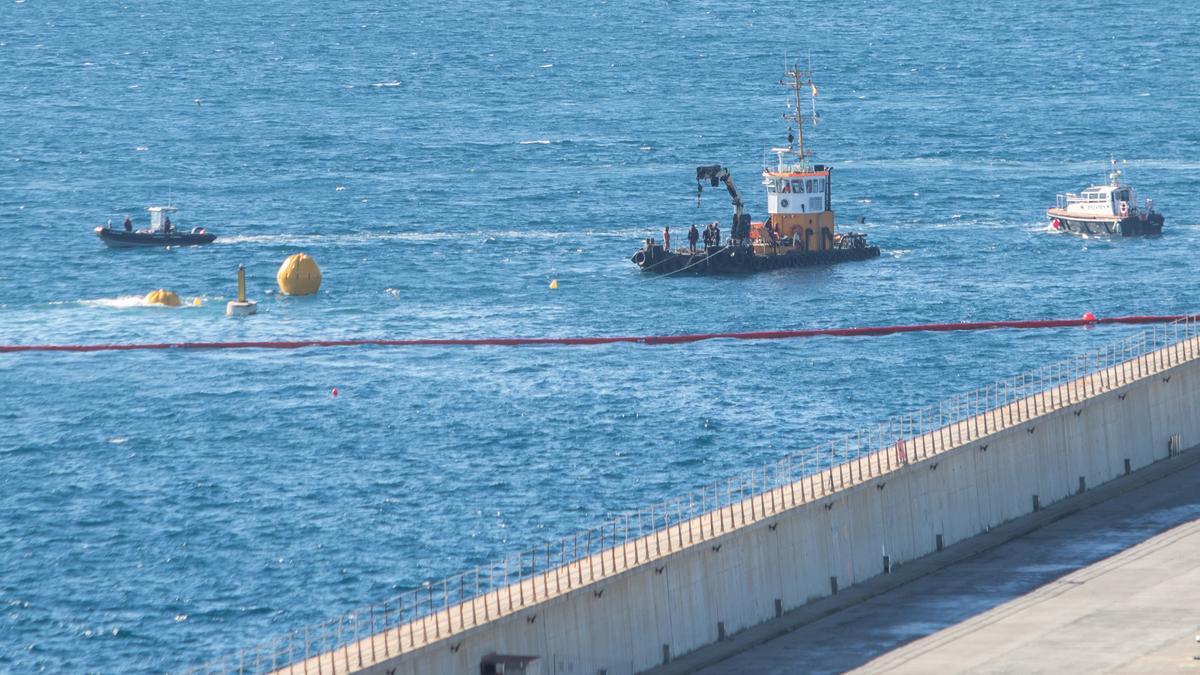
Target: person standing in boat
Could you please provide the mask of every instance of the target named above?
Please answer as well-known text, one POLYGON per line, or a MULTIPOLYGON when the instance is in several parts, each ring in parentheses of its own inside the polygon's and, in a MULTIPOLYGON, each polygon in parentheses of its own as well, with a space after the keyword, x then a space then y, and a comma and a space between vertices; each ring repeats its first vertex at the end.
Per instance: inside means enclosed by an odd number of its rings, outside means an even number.
POLYGON ((720 248, 721 240, 721 234, 719 226, 719 221, 715 221, 712 223, 713 233, 713 245, 720 248))
POLYGON ((663 237, 663 247, 665 252, 670 252, 670 235, 669 226, 664 226, 662 233, 663 237))
POLYGON ((124 220, 123 227, 126 232, 132 232, 132 221, 130 216, 126 215, 124 220))
POLYGON ((772 247, 773 252, 778 253, 778 240, 775 229, 771 227, 770 223, 767 223, 763 230, 765 234, 766 243, 772 247))
POLYGON ((164 220, 163 225, 163 234, 170 234, 172 229, 172 224, 168 215, 164 220))
POLYGON ((693 223, 690 228, 688 233, 689 251, 695 254, 697 246, 697 243, 699 239, 699 232, 695 224, 693 223))

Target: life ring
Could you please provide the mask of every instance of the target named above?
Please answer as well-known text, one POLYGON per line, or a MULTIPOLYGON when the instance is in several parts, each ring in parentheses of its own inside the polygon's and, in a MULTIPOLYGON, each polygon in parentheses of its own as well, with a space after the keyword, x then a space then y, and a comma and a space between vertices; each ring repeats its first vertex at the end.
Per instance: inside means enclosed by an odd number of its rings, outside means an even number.
POLYGON ((1120 215, 1123 217, 1127 217, 1129 212, 1129 206, 1127 201, 1121 201, 1119 209, 1120 215))
POLYGON ((646 260, 646 256, 644 251, 637 251, 632 257, 632 261, 636 264, 640 266, 644 264, 646 260))
POLYGON ((1050 224, 1054 230, 1060 230, 1062 225, 1060 220, 1056 218, 1053 218, 1050 224))

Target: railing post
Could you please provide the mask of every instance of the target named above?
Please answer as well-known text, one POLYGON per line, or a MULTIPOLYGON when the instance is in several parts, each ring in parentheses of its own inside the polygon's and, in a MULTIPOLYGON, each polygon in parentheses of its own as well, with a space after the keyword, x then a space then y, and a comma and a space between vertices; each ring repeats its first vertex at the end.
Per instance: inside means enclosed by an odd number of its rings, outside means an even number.
POLYGON ((750 472, 750 492, 751 522, 758 520, 755 511, 754 497, 756 490, 755 490, 757 483, 757 470, 753 467, 750 472))
POLYGON ((682 497, 676 501, 676 509, 679 516, 676 527, 678 534, 680 549, 684 548, 685 544, 683 538, 683 528, 686 520, 684 516, 682 497))
MULTIPOLYGON (((988 417, 991 413, 993 409, 991 391, 990 393, 991 385, 985 384, 983 388, 983 404, 982 408, 983 428, 983 435, 987 435, 990 433, 989 428, 989 421, 988 417)), ((991 428, 995 428, 993 423, 991 428)))
MULTIPOLYGON (((654 541, 655 549, 655 556, 661 556, 661 546, 656 531, 657 525, 653 503, 650 507, 650 534, 654 541)), ((647 549, 647 558, 651 557, 647 549)))
MULTIPOLYGON (((514 609, 514 605, 512 593, 512 585, 509 581, 508 565, 509 561, 508 555, 503 558, 503 587, 506 589, 508 598, 508 605, 510 613, 514 609)), ((498 603, 498 616, 501 612, 500 611, 499 602, 498 603)))
POLYGON ((373 663, 378 661, 377 657, 375 643, 375 636, 376 634, 374 620, 374 606, 372 603, 369 607, 369 632, 371 643, 371 658, 373 663))
MULTIPOLYGON (((695 512, 695 495, 694 491, 688 491, 687 519, 688 524, 687 528, 688 540, 688 544, 693 544, 695 540, 695 536, 693 531, 692 522, 695 512)), ((703 517, 699 518, 700 538, 703 541, 703 517)), ((705 511, 701 509, 701 517, 705 511)))
POLYGON ((648 548, 649 544, 644 535, 643 511, 639 508, 637 512, 637 518, 638 524, 634 543, 635 565, 640 564, 640 551, 637 544, 640 540, 646 547, 648 560, 650 556, 648 548))
MULTIPOLYGON (((790 453, 787 455, 788 467, 788 480, 791 499, 791 507, 795 507, 797 505, 795 488, 797 482, 793 467, 794 457, 794 453, 790 453)), ((861 465, 860 467, 860 475, 861 473, 861 465)))
POLYGON ((920 447, 920 451, 923 459, 928 457, 929 455, 928 449, 926 445, 927 441, 925 431, 925 412, 926 408, 922 408, 918 414, 918 430, 920 447))
MULTIPOLYGON (((592 537, 592 531, 590 528, 587 530, 586 547, 584 559, 587 563, 591 580, 595 580, 594 568, 591 561, 592 537)), ((582 582, 582 570, 581 572, 581 584, 582 582)))
POLYGON ((363 667, 362 645, 360 637, 359 625, 360 621, 360 613, 356 610, 354 613, 354 640, 356 644, 356 648, 359 668, 363 667))
POLYGON ((625 568, 629 568, 628 558, 629 540, 629 516, 625 515, 623 518, 624 530, 622 548, 622 561, 625 568))
POLYGON ((603 554, 604 548, 604 526, 602 522, 599 529, 598 556, 600 560, 601 570, 601 577, 606 576, 606 567, 603 554))

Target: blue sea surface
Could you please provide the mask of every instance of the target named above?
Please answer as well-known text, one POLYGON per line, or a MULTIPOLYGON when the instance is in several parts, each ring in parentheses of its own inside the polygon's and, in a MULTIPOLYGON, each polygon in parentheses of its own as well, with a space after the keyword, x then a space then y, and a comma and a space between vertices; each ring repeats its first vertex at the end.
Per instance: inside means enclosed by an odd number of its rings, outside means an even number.
MULTIPOLYGON (((0 0, 0 344, 442 337, 637 335, 1197 311, 1200 204, 1200 4, 1153 1, 847 2, 812 5, 743 2, 429 3, 64 2, 0 0), (695 198, 694 166, 716 162, 730 167, 756 220, 766 212, 759 174, 767 148, 784 143, 787 92, 777 84, 787 64, 812 62, 820 121, 806 136, 817 161, 834 165, 834 205, 842 222, 884 248, 876 261, 733 278, 645 278, 628 259, 643 238, 720 217, 728 230, 730 203, 720 189, 695 198), (1110 155, 1168 219, 1162 238, 1108 241, 1048 233, 1044 213, 1057 194, 1103 180, 1110 155), (180 207, 176 224, 218 232, 215 245, 172 250, 106 250, 90 228, 168 201, 180 207), (325 273, 319 295, 294 299, 276 293, 274 271, 288 254, 310 253, 325 273), (260 314, 241 321, 222 315, 241 263, 260 314), (179 292, 187 307, 147 308, 138 298, 160 286, 179 292)), ((336 349, 0 354, 0 671, 152 672, 184 668, 729 475, 841 433, 1132 334, 1131 327, 748 342, 722 340, 675 346, 342 348, 336 349)))

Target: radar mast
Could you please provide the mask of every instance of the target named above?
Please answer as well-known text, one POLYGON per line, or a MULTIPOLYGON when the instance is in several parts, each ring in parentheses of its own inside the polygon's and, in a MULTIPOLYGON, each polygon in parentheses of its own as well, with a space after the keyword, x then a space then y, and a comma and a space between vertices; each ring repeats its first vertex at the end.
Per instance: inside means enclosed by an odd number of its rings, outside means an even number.
POLYGON ((805 117, 803 113, 802 96, 802 88, 806 86, 815 94, 815 87, 811 78, 811 70, 800 70, 798 65, 794 65, 785 73, 786 79, 780 80, 780 84, 791 89, 795 100, 795 106, 792 112, 783 115, 784 119, 796 125, 796 133, 795 142, 789 137, 789 150, 794 151, 798 160, 802 164, 807 163, 809 154, 804 145, 804 125, 805 117))

